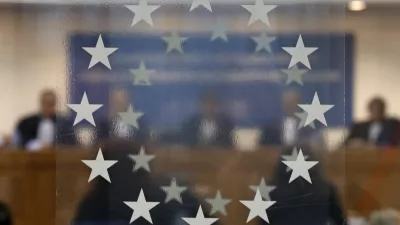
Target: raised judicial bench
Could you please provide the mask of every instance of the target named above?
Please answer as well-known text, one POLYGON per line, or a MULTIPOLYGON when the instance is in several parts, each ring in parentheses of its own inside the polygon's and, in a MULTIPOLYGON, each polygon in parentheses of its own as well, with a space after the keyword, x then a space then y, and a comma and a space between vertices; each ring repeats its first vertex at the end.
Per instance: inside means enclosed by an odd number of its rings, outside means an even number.
MULTIPOLYGON (((87 181, 90 171, 80 160, 85 159, 94 159, 97 150, 91 151, 76 149, 51 151, 32 153, 13 151, 0 151, 0 200, 10 204, 16 225, 67 225, 73 216, 77 205, 89 186, 87 181)), ((258 185, 261 177, 270 178, 278 156, 278 150, 264 149, 253 152, 169 150, 163 149, 153 149, 153 153, 158 156, 151 162, 152 173, 157 174, 165 173, 182 176, 188 179, 197 193, 201 196, 214 197, 216 189, 220 189, 224 197, 233 199, 232 203, 227 205, 228 216, 221 216, 221 223, 234 225, 244 224, 248 215, 248 209, 241 204, 238 200, 253 199, 254 193, 247 186, 252 185, 258 185)), ((348 150, 322 154, 322 161, 326 176, 335 183, 339 190, 346 209, 362 214, 366 214, 381 207, 391 207, 400 209, 400 198, 397 193, 400 188, 400 150, 348 150)))

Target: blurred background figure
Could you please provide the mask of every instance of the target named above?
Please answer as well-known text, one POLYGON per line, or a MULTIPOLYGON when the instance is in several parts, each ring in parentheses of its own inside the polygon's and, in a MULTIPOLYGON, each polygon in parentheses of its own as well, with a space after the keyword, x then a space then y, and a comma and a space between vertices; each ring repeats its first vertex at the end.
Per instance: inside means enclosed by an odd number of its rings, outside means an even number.
POLYGON ((0 225, 13 225, 12 220, 11 213, 9 209, 5 203, 0 202, 0 225))
POLYGON ((371 213, 369 220, 369 225, 400 225, 400 215, 399 211, 392 209, 384 209, 386 210, 382 210, 376 211, 371 213))
MULTIPOLYGON (((299 224, 316 225, 322 224, 341 225, 347 225, 346 216, 342 206, 335 186, 323 176, 321 161, 313 154, 309 151, 303 151, 304 157, 306 157, 306 161, 318 161, 320 162, 310 169, 309 172, 312 183, 308 182, 301 177, 298 178, 289 183, 292 171, 282 161, 279 156, 271 184, 277 187, 270 194, 271 200, 277 202, 268 210, 268 216, 271 224, 295 225, 299 224)), ((292 149, 285 149, 280 156, 291 154, 292 149)), ((262 219, 262 224, 266 224, 262 219)))
POLYGON ((374 97, 368 104, 369 119, 366 121, 353 124, 350 129, 348 139, 347 137, 346 143, 348 147, 374 147, 379 146, 383 147, 394 146, 398 146, 400 143, 400 123, 398 119, 392 118, 387 117, 386 112, 386 104, 384 100, 379 97, 374 97))
POLYGON ((233 146, 232 132, 234 127, 233 123, 229 117, 220 111, 218 98, 214 92, 208 91, 201 96, 199 103, 199 112, 188 119, 184 124, 181 131, 182 135, 183 143, 189 147, 215 147, 228 148, 233 146))
POLYGON ((260 139, 260 145, 263 146, 273 145, 276 146, 286 146, 286 147, 298 145, 300 144, 305 145, 311 145, 313 141, 316 141, 314 137, 318 133, 309 127, 301 127, 301 121, 296 114, 299 110, 298 104, 301 104, 301 97, 299 92, 295 90, 289 90, 283 93, 282 101, 283 113, 282 117, 274 119, 272 122, 263 127, 260 139))
POLYGON ((101 119, 97 126, 97 142, 99 143, 105 141, 109 139, 119 139, 132 140, 144 142, 148 140, 150 135, 148 127, 143 116, 133 111, 132 104, 129 91, 123 88, 116 88, 111 90, 110 94, 109 103, 110 107, 108 117, 101 119))

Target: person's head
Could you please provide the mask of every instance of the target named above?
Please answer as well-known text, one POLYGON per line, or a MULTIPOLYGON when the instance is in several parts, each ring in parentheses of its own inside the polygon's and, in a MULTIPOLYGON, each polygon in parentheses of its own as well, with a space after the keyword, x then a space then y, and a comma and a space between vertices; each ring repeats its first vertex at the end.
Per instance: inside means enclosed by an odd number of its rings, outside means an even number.
POLYGON ((369 102, 368 107, 370 119, 373 121, 377 121, 381 120, 385 117, 385 113, 386 107, 385 102, 382 98, 378 97, 375 97, 369 102))
POLYGON ((57 99, 56 93, 52 90, 48 89, 43 91, 42 92, 40 96, 40 108, 41 112, 44 117, 51 117, 55 116, 56 113, 57 99))
POLYGON ((387 210, 382 210, 373 212, 370 216, 369 221, 369 225, 400 225, 400 213, 397 211, 393 209, 385 209, 387 210))
POLYGON ((118 88, 111 90, 110 97, 110 106, 112 113, 116 113, 123 112, 127 111, 128 108, 130 103, 130 97, 129 92, 127 89, 121 88, 118 88))
POLYGON ((300 94, 295 90, 289 90, 285 92, 284 92, 282 100, 283 102, 283 108, 285 112, 285 114, 290 115, 294 114, 297 110, 298 112, 298 105, 300 102, 300 94))
POLYGON ((215 116, 218 112, 218 100, 216 94, 212 92, 207 92, 205 93, 204 93, 201 99, 201 112, 203 116, 208 118, 209 117, 211 118, 215 116))

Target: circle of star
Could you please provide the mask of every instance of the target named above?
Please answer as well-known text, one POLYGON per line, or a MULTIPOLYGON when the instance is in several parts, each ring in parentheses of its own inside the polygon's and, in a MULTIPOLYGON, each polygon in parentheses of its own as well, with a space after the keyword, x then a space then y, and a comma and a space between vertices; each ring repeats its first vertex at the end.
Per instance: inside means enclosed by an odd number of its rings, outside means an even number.
POLYGON ((161 6, 159 5, 148 5, 146 0, 139 0, 139 1, 138 5, 124 5, 135 14, 131 26, 132 27, 138 23, 143 20, 144 21, 149 24, 149 25, 154 26, 151 15, 151 13, 158 9, 161 6))
POLYGON ((139 127, 138 123, 138 119, 144 115, 142 114, 144 113, 140 112, 133 111, 133 109, 132 105, 129 105, 128 110, 125 112, 121 112, 117 114, 122 118, 122 120, 123 122, 134 127, 134 128, 138 129, 139 127))
POLYGON ((251 13, 251 16, 247 26, 249 26, 255 22, 259 20, 265 24, 265 25, 270 26, 270 22, 267 14, 271 11, 277 7, 277 5, 264 5, 264 4, 263 0, 256 0, 255 5, 243 5, 241 6, 247 10, 247 11, 251 13))
POLYGON ((275 41, 276 39, 275 37, 271 37, 267 36, 265 32, 258 37, 251 37, 251 38, 257 45, 255 51, 255 52, 259 52, 264 49, 266 51, 269 53, 272 53, 271 44, 271 43, 275 41))
POLYGON ((312 183, 308 170, 315 166, 319 162, 317 161, 306 161, 301 149, 300 150, 296 160, 294 161, 281 161, 287 166, 292 169, 292 173, 289 182, 290 183, 299 177, 303 177, 304 179, 310 183, 312 183))
POLYGON ((315 47, 305 47, 304 44, 303 40, 301 35, 300 35, 297 42, 296 47, 282 47, 282 49, 289 53, 292 57, 288 68, 290 68, 300 62, 308 68, 311 69, 311 66, 309 61, 308 56, 314 52, 319 48, 315 47))
POLYGON ((259 189, 262 196, 265 200, 271 200, 270 195, 271 192, 276 189, 276 186, 271 186, 267 185, 265 179, 262 177, 260 181, 260 182, 259 186, 250 186, 250 189, 254 191, 255 193, 259 189))
POLYGON ((136 171, 142 168, 147 171, 150 172, 149 161, 150 161, 155 158, 155 155, 147 155, 143 147, 141 147, 139 154, 135 155, 129 154, 131 155, 128 155, 135 163, 133 170, 134 171, 136 171))
POLYGON ((189 38, 185 37, 180 37, 177 31, 172 31, 170 36, 163 36, 162 38, 167 44, 167 46, 166 53, 172 52, 170 51, 175 50, 181 53, 183 53, 182 44, 184 42, 189 38))
POLYGON ((133 85, 151 85, 150 79, 149 77, 153 72, 154 74, 155 70, 148 70, 146 67, 145 63, 142 61, 141 61, 138 69, 131 69, 130 71, 133 75, 134 80, 133 81, 133 85))
POLYGON ((161 188, 167 195, 165 200, 165 204, 166 203, 172 200, 176 200, 177 202, 182 203, 182 200, 181 195, 183 191, 187 190, 187 187, 179 186, 178 186, 175 178, 174 177, 171 181, 170 186, 162 186, 161 188))
POLYGON ((117 160, 104 160, 104 158, 101 149, 99 149, 98 153, 95 160, 82 160, 82 162, 92 169, 88 181, 89 182, 95 178, 100 175, 102 177, 106 180, 111 183, 111 181, 108 173, 108 169, 116 163, 117 163, 117 160))
POLYGON ((292 82, 296 82, 301 85, 305 85, 304 84, 302 80, 302 75, 306 74, 309 70, 305 69, 299 69, 298 66, 293 66, 292 68, 288 69, 282 69, 281 71, 287 75, 287 80, 286 84, 288 85, 292 83, 292 82))
POLYGON ((298 104, 298 106, 302 108, 306 113, 307 111, 307 118, 304 124, 305 127, 315 120, 319 121, 326 126, 327 126, 326 120, 324 114, 325 113, 333 107, 335 106, 333 105, 321 105, 320 102, 317 92, 315 92, 313 99, 311 104, 298 104))
POLYGON ((130 220, 130 224, 139 218, 142 217, 152 224, 152 219, 150 214, 150 210, 159 204, 159 202, 147 202, 144 195, 143 191, 141 188, 139 196, 136 202, 131 202, 127 201, 123 202, 132 209, 134 210, 132 216, 130 220))
POLYGON ((66 105, 77 113, 74 122, 73 126, 74 126, 83 120, 85 120, 92 124, 92 125, 96 127, 95 122, 92 114, 104 105, 98 104, 89 104, 89 102, 85 91, 84 93, 80 104, 68 104, 66 105))
POLYGON ((210 214, 214 214, 218 212, 219 212, 224 215, 227 215, 226 208, 225 208, 227 204, 229 204, 231 201, 231 199, 226 199, 222 198, 220 191, 218 190, 216 195, 215 198, 207 198, 206 201, 212 206, 210 214))
POLYGON ((190 225, 210 225, 219 219, 217 218, 205 218, 204 215, 203 211, 201 206, 200 205, 197 214, 195 218, 182 218, 184 221, 190 225))
POLYGON ((191 7, 189 11, 191 11, 195 9, 196 8, 201 5, 202 6, 208 10, 208 11, 212 12, 211 3, 210 5, 210 0, 193 0, 192 3, 191 7))
MULTIPOLYGON (((287 161, 296 161, 298 157, 298 152, 296 148, 293 148, 291 155, 282 155, 282 158, 287 161)), ((287 167, 286 172, 288 172, 292 169, 289 167, 287 167)), ((307 159, 308 157, 309 156, 304 156, 304 159, 307 159)))
POLYGON ((119 48, 108 48, 104 46, 104 43, 101 34, 100 34, 97 41, 96 47, 84 47, 82 48, 92 56, 91 59, 88 69, 89 69, 95 65, 100 62, 101 63, 105 66, 111 70, 111 66, 109 61, 108 56, 117 50, 119 48))
POLYGON ((253 201, 241 200, 240 202, 250 209, 250 210, 246 223, 247 223, 257 216, 258 216, 268 223, 269 223, 269 220, 267 215, 266 210, 274 204, 277 202, 275 201, 263 201, 260 192, 260 190, 257 190, 253 201))

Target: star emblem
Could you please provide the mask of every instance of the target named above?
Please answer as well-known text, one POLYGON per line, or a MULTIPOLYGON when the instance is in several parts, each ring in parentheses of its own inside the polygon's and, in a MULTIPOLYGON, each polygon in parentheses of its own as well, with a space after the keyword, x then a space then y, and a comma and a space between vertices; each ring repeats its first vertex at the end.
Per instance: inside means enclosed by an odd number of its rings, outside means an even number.
POLYGON ((92 124, 94 126, 96 126, 95 123, 93 116, 93 113, 101 107, 104 105, 100 104, 89 104, 89 102, 87 96, 85 91, 84 93, 80 104, 68 104, 66 105, 77 113, 74 122, 73 126, 74 126, 83 120, 85 120, 92 124))
POLYGON ((268 18, 268 13, 277 7, 277 5, 264 5, 264 4, 263 0, 256 0, 255 5, 243 5, 241 6, 247 10, 247 11, 251 13, 251 16, 247 26, 249 26, 255 22, 259 20, 265 24, 265 25, 270 26, 270 22, 268 18))
POLYGON ((294 180, 301 176, 302 177, 310 183, 312 183, 308 170, 315 166, 318 162, 319 161, 305 161, 305 156, 304 158, 301 148, 300 150, 296 160, 294 161, 281 161, 285 164, 292 169, 292 173, 289 182, 290 183, 294 180))
POLYGON ((88 181, 89 182, 95 178, 100 175, 102 177, 106 180, 111 183, 110 178, 108 173, 108 169, 116 163, 117 163, 117 160, 104 160, 104 158, 101 149, 99 149, 97 156, 95 160, 83 160, 81 161, 89 167, 90 167, 92 171, 91 172, 88 181))
POLYGON ((298 106, 302 108, 306 113, 307 111, 307 118, 305 122, 304 126, 306 126, 315 120, 319 121, 326 126, 327 126, 326 120, 324 114, 325 113, 333 107, 335 106, 333 105, 321 105, 320 102, 317 92, 316 91, 311 104, 298 104, 298 106))
POLYGON ((226 199, 222 198, 220 191, 218 190, 216 195, 215 198, 207 198, 206 201, 212 206, 210 214, 214 214, 218 212, 219 212, 224 215, 227 215, 226 208, 225 208, 227 204, 231 202, 231 199, 226 199))
POLYGON ((159 5, 148 5, 146 0, 139 0, 139 1, 138 5, 124 5, 135 14, 131 26, 132 27, 142 20, 148 23, 149 25, 154 26, 151 16, 151 13, 158 9, 161 6, 159 5))
MULTIPOLYGON (((304 112, 296 113, 295 112, 295 116, 299 118, 300 121, 298 125, 298 130, 299 130, 304 127, 307 127, 304 125, 307 118, 308 113, 303 111, 304 112)), ((316 129, 315 123, 313 122, 312 122, 307 126, 309 126, 313 129, 316 129)))
POLYGON ((195 9, 196 8, 201 5, 207 9, 208 11, 212 12, 211 3, 210 5, 210 0, 193 0, 190 10, 191 11, 195 9))
POLYGON ((260 182, 259 186, 250 186, 250 189, 256 192, 259 189, 262 196, 265 200, 271 200, 270 196, 270 192, 271 192, 276 189, 276 186, 271 186, 267 185, 264 178, 262 177, 260 181, 260 182))
POLYGON ((166 53, 168 53, 172 51, 173 50, 175 50, 181 53, 183 53, 182 44, 184 42, 189 38, 185 37, 180 37, 178 33, 176 31, 172 31, 174 32, 171 32, 171 36, 163 36, 162 38, 167 44, 167 48, 166 53))
POLYGON ((142 61, 141 61, 138 69, 131 69, 130 71, 133 75, 134 80, 133 81, 133 85, 151 85, 149 78, 150 75, 156 71, 154 70, 148 70, 146 67, 145 63, 142 61))
POLYGON ((118 113, 120 117, 121 117, 123 122, 127 124, 132 126, 137 129, 139 128, 138 121, 139 118, 143 116, 143 114, 144 113, 140 112, 133 111, 133 109, 132 105, 129 105, 127 112, 122 112, 118 113))
POLYGON ((182 218, 184 221, 190 225, 210 225, 219 219, 217 218, 205 218, 204 215, 203 211, 201 206, 200 205, 197 214, 195 218, 182 218))
POLYGON ((152 219, 150 214, 150 210, 159 204, 159 202, 147 202, 144 195, 143 191, 141 188, 139 196, 136 202, 134 202, 124 201, 124 203, 132 209, 133 209, 133 213, 131 219, 130 218, 130 223, 134 222, 136 220, 141 217, 142 217, 152 224, 152 219))
POLYGON ((168 201, 174 200, 179 201, 177 202, 182 203, 181 194, 183 191, 187 190, 187 187, 179 186, 178 186, 175 178, 174 177, 171 181, 170 186, 163 186, 161 187, 163 191, 165 191, 167 195, 166 198, 165 203, 170 202, 168 201))
POLYGON ((213 24, 212 31, 213 29, 212 34, 211 41, 213 41, 219 38, 226 42, 228 41, 227 35, 226 33, 228 28, 226 24, 223 20, 219 19, 218 19, 214 25, 213 24))
POLYGON ((147 171, 150 172, 149 161, 155 158, 155 155, 147 155, 143 147, 142 146, 138 155, 131 155, 133 154, 128 155, 135 163, 133 170, 133 171, 137 171, 138 169, 142 168, 147 171))
POLYGON ((308 68, 311 69, 310 63, 308 57, 311 54, 319 48, 315 47, 305 47, 304 44, 303 40, 301 35, 300 35, 296 45, 296 47, 282 47, 282 49, 289 53, 292 57, 288 68, 290 68, 299 62, 300 62, 308 68))
POLYGON ((271 44, 271 43, 275 41, 277 39, 274 37, 268 37, 264 31, 259 37, 251 37, 251 38, 255 43, 256 41, 257 46, 256 47, 255 52, 258 52, 264 49, 266 51, 269 53, 272 53, 271 44))
POLYGON ((83 47, 82 49, 89 53, 92 57, 88 68, 89 69, 95 65, 100 62, 101 63, 105 66, 111 70, 111 66, 109 61, 108 56, 117 50, 119 48, 108 48, 104 46, 103 40, 101 34, 100 34, 97 41, 96 47, 83 47))
POLYGON ((292 83, 292 82, 296 82, 301 85, 303 85, 302 76, 302 75, 306 74, 309 70, 305 69, 299 69, 298 66, 293 66, 292 68, 288 69, 282 69, 281 72, 285 73, 287 76, 287 80, 286 84, 288 85, 292 83))
MULTIPOLYGON (((291 155, 282 155, 282 158, 287 161, 296 161, 298 157, 298 152, 296 148, 293 148, 291 155)), ((287 167, 286 172, 290 172, 288 171, 293 170, 289 167, 287 167)), ((304 156, 304 159, 307 159, 308 157, 309 156, 304 156)))
POLYGON ((263 201, 259 190, 257 190, 253 201, 241 200, 240 202, 250 209, 249 215, 246 222, 247 223, 251 220, 257 216, 258 216, 268 223, 269 223, 269 220, 267 215, 266 210, 274 204, 277 202, 275 201, 263 201))

